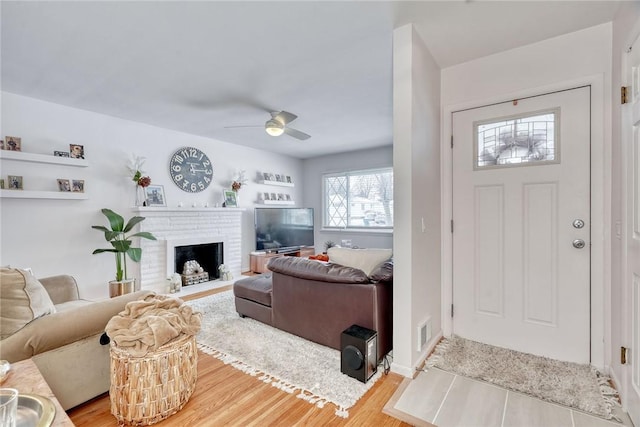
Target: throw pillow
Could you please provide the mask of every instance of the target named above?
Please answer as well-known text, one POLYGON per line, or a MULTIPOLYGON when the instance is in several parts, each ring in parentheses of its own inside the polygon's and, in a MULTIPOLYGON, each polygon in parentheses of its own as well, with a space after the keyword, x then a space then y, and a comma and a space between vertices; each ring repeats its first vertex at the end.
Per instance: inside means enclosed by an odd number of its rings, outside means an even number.
POLYGON ((367 276, 370 276, 372 271, 383 262, 391 258, 392 254, 392 249, 357 249, 336 247, 332 247, 327 250, 330 262, 362 270, 367 276))
POLYGON ((0 340, 12 335, 33 320, 47 314, 55 313, 55 307, 43 285, 31 274, 24 270, 8 268, 1 268, 0 273, 0 340))

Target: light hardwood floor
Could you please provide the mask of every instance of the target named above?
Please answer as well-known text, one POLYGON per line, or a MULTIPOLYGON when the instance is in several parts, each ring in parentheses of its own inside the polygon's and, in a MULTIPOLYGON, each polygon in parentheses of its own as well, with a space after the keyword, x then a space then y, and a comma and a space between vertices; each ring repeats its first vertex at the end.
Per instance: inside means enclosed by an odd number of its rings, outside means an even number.
MULTIPOLYGON (((198 378, 195 390, 189 401, 181 411, 156 425, 161 426, 296 426, 304 425, 315 426, 410 426, 383 413, 382 409, 404 378, 394 373, 382 377, 349 411, 351 415, 346 420, 335 415, 335 407, 330 405, 320 408, 276 388, 223 363, 212 356, 199 352, 198 365, 198 378)), ((76 426, 107 427, 117 426, 117 421, 110 413, 110 402, 108 394, 104 394, 67 412, 76 426)), ((230 289, 230 286, 183 297, 184 300, 190 300, 230 289)))

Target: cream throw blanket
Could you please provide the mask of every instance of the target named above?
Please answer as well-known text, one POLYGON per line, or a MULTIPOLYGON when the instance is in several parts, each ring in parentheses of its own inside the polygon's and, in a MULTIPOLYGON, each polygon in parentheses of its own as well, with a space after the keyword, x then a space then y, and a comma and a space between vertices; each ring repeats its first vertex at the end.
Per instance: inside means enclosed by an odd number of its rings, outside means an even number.
POLYGON ((141 357, 167 343, 182 334, 195 335, 201 328, 201 313, 195 312, 179 298, 152 294, 142 300, 129 302, 122 312, 110 319, 105 328, 107 334, 119 348, 127 350, 133 357, 141 357))

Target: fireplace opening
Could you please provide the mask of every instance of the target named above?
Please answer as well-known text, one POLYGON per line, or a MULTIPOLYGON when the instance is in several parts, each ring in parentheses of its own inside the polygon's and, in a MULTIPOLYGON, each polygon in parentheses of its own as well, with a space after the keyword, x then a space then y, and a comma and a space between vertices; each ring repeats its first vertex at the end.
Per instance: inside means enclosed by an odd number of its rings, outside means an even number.
POLYGON ((175 271, 182 275, 185 262, 193 260, 198 262, 205 272, 209 273, 209 280, 219 279, 220 275, 218 268, 223 262, 223 242, 217 242, 215 243, 210 243, 179 246, 175 246, 175 271))

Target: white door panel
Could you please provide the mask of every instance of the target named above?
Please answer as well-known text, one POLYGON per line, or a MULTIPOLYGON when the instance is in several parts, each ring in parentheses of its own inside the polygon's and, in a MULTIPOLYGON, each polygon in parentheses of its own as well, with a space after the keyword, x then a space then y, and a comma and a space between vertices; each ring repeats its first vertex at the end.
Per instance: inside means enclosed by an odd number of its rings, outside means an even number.
POLYGON ((590 361, 590 215, 589 208, 590 168, 590 87, 584 87, 561 92, 453 113, 453 146, 454 275, 453 279, 454 333, 469 339, 558 359, 585 363, 590 361), (553 112, 556 118, 538 122, 526 117, 553 112), (545 124, 547 128, 544 134, 555 145, 544 145, 538 132, 545 124), (585 248, 576 249, 571 242, 578 239, 585 241, 585 248), (572 224, 578 218, 584 222, 583 228, 575 228, 572 224), (491 121, 503 122, 499 128, 492 128, 491 121), (537 153, 538 147, 545 147, 545 154, 537 153), (495 150, 491 149, 491 141, 495 141, 495 150))
POLYGON ((623 319, 625 332, 623 338, 625 345, 629 348, 627 362, 623 367, 622 391, 623 403, 635 425, 640 425, 640 38, 634 42, 631 51, 627 54, 626 79, 631 91, 631 104, 624 107, 622 112, 626 167, 624 178, 626 191, 624 195, 626 206, 624 222, 623 244, 626 255, 624 259, 625 275, 623 291, 626 307, 623 308, 623 319))

